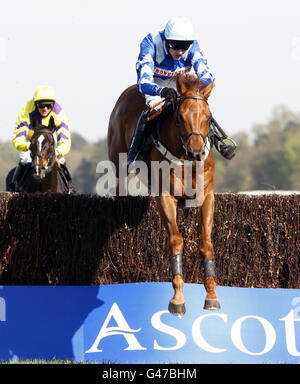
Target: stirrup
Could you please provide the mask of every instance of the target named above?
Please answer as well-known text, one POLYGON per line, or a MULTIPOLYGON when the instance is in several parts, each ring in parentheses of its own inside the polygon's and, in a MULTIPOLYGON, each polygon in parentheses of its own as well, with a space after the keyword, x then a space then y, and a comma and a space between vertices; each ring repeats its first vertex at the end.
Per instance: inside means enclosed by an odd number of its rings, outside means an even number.
POLYGON ((222 156, 229 160, 233 158, 235 155, 234 151, 237 147, 237 143, 231 138, 229 137, 216 121, 212 115, 210 118, 210 124, 212 127, 213 132, 218 141, 215 145, 216 148, 222 156), (227 154, 223 151, 227 147, 231 147, 227 154), (230 145, 226 144, 223 140, 228 140, 230 141, 232 145, 230 145), (221 147, 222 143, 223 145, 223 149, 221 147))
POLYGON ((216 145, 215 146, 218 151, 222 156, 228 160, 230 160, 235 156, 235 152, 236 146, 228 145, 225 143, 220 139, 216 145))
MULTIPOLYGON (((221 139, 222 141, 224 140, 228 140, 233 144, 231 145, 234 149, 234 151, 237 147, 237 143, 231 138, 227 136, 227 137, 221 139)), ((226 146, 227 144, 223 142, 226 146)))
POLYGON ((226 138, 218 138, 218 142, 216 146, 218 151, 220 152, 221 150, 220 146, 223 144, 223 146, 232 147, 234 151, 237 147, 237 143, 232 139, 228 137, 226 138), (232 144, 233 145, 229 145, 224 142, 224 140, 229 140, 232 144))

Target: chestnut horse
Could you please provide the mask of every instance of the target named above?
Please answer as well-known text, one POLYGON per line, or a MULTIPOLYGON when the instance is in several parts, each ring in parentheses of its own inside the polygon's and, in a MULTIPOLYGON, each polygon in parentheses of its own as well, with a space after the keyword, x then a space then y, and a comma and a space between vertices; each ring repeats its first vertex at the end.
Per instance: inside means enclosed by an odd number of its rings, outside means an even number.
MULTIPOLYGON (((67 193, 60 170, 59 171, 60 165, 55 154, 55 143, 53 135, 56 128, 55 126, 53 117, 50 117, 49 126, 39 126, 37 120, 33 118, 32 126, 34 133, 31 139, 31 144, 30 148, 32 161, 32 165, 24 177, 24 181, 22 187, 22 191, 30 193, 36 192, 55 193, 67 193)), ((11 182, 15 168, 9 172, 9 173, 6 179, 6 190, 11 191, 9 186, 11 182)))
MULTIPOLYGON (((204 309, 220 309, 220 304, 215 292, 216 286, 214 264, 214 252, 211 237, 214 213, 214 161, 212 149, 212 134, 210 124, 211 114, 207 100, 212 90, 214 83, 205 86, 196 76, 189 74, 183 74, 176 78, 178 97, 174 104, 173 111, 162 121, 157 140, 153 140, 154 144, 149 155, 150 163, 166 161, 175 163, 182 168, 188 163, 202 162, 202 185, 197 184, 196 173, 193 167, 192 177, 193 187, 202 188, 203 195, 200 206, 201 236, 199 251, 204 260, 205 279, 204 284, 207 294, 204 305, 204 309)), ((172 278, 172 283, 174 290, 174 297, 169 300, 169 312, 175 315, 182 315, 186 312, 183 291, 184 283, 182 269, 183 239, 179 231, 176 220, 178 201, 186 196, 184 179, 179 179, 181 193, 177 196, 175 192, 178 188, 178 181, 172 168, 169 175, 171 184, 169 192, 160 187, 156 200, 162 220, 168 232, 168 239, 171 256, 172 278)), ((119 178, 119 154, 128 152, 131 139, 141 112, 145 109, 145 100, 135 84, 126 89, 118 99, 110 117, 108 132, 108 150, 109 158, 114 164, 119 178)), ((160 173, 160 184, 163 179, 160 173)), ((188 171, 181 169, 183 173, 188 171)))

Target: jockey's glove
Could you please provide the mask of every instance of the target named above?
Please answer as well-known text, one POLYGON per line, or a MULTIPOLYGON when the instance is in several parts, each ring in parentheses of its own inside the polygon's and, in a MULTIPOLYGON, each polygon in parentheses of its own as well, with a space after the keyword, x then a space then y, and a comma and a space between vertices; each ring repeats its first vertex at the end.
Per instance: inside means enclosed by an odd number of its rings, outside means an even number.
POLYGON ((160 95, 164 98, 169 99, 175 99, 176 101, 177 97, 177 93, 176 90, 172 88, 164 87, 161 91, 160 95))

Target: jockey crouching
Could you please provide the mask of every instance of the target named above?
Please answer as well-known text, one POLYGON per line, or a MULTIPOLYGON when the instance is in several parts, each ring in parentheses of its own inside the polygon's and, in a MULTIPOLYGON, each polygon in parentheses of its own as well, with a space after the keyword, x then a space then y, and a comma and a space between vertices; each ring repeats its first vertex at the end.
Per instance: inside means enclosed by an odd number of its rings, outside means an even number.
POLYGON ((74 192, 74 189, 69 171, 66 165, 64 156, 70 151, 71 145, 71 138, 68 120, 64 111, 56 101, 56 95, 54 89, 48 86, 40 86, 37 89, 32 100, 28 101, 23 107, 18 117, 12 139, 13 146, 20 152, 20 160, 18 165, 15 170, 10 188, 14 191, 19 191, 25 179, 32 164, 30 149, 31 139, 34 132, 31 125, 32 116, 36 118, 40 125, 48 125, 51 116, 53 116, 56 128, 54 137, 57 144, 56 149, 56 156, 60 162, 63 173, 62 177, 67 184, 68 193, 74 192))
MULTIPOLYGON (((188 19, 181 17, 177 17, 168 21, 164 31, 153 34, 148 34, 141 43, 139 56, 136 64, 137 76, 137 82, 139 90, 145 97, 145 101, 148 108, 152 107, 164 98, 172 100, 177 98, 176 85, 176 76, 187 71, 193 70, 201 82, 208 85, 213 81, 213 77, 207 66, 207 62, 200 50, 199 45, 195 38, 192 24, 188 19)), ((127 158, 127 169, 138 157, 143 142, 145 127, 147 122, 146 117, 149 109, 143 111, 138 121, 130 147, 127 158)), ((230 140, 221 128, 212 123, 212 127, 214 134, 214 143, 218 152, 228 160, 232 159, 235 155, 235 146, 225 144, 223 140, 227 138, 230 140)), ((155 108, 159 109, 160 105, 155 108)))

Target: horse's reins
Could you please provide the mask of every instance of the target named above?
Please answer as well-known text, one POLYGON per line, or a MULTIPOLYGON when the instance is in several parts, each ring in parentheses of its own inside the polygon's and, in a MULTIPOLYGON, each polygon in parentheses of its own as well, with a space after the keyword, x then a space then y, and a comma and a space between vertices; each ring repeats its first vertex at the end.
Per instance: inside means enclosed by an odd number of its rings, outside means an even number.
POLYGON ((167 99, 162 99, 151 107, 147 114, 146 119, 148 122, 152 120, 156 117, 161 114, 161 113, 167 105, 168 101, 167 99), (164 103, 160 109, 156 110, 156 107, 162 104, 163 103, 164 103))

